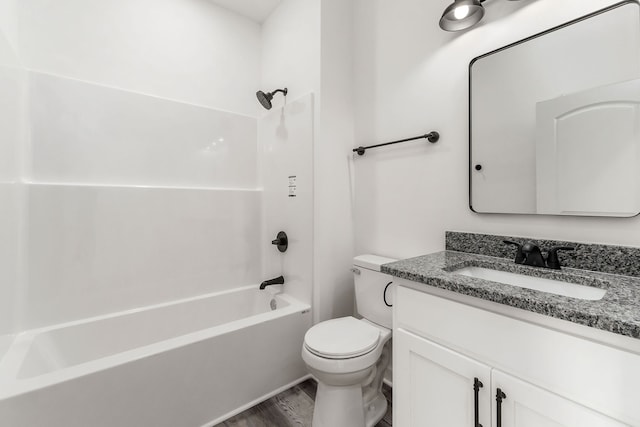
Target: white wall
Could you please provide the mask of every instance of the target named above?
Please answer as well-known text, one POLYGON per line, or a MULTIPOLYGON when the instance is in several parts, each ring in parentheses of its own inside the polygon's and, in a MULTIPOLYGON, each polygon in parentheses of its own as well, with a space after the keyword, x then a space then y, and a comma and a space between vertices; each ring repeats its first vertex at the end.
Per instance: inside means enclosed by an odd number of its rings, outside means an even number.
MULTIPOLYGON (((262 25, 261 73, 260 86, 263 91, 272 91, 278 88, 288 87, 289 92, 289 99, 296 99, 308 93, 314 93, 316 105, 319 101, 320 85, 320 0, 284 0, 272 13, 262 25)), ((273 102, 275 108, 283 104, 284 99, 279 93, 273 102)), ((320 111, 316 109, 314 117, 319 117, 320 111)), ((262 110, 258 113, 259 117, 266 112, 262 110)))
POLYGON ((316 321, 353 314, 354 298, 353 275, 350 270, 354 253, 354 241, 352 217, 351 180, 351 150, 354 144, 353 101, 353 25, 354 13, 352 0, 322 0, 321 9, 321 115, 319 125, 319 140, 315 147, 315 187, 316 191, 315 222, 315 249, 314 272, 315 310, 314 317, 316 321))
POLYGON ((30 69, 224 110, 255 116, 255 101, 254 94, 260 75, 260 28, 258 24, 218 6, 207 0, 69 0, 52 2, 48 0, 26 0, 19 3, 19 36, 20 52, 26 66, 30 69))
POLYGON ((418 0, 356 0, 355 21, 355 93, 356 145, 409 137, 433 130, 439 131, 443 138, 435 145, 420 141, 370 152, 356 160, 356 252, 372 252, 395 257, 409 257, 444 249, 444 230, 451 230, 528 236, 585 242, 596 242, 640 246, 640 218, 624 219, 502 215, 478 215, 468 209, 468 63, 476 56, 614 3, 603 0, 558 3, 552 0, 520 2, 486 2, 487 13, 481 25, 465 32, 452 34, 439 30, 438 21, 449 0, 427 2, 418 0))

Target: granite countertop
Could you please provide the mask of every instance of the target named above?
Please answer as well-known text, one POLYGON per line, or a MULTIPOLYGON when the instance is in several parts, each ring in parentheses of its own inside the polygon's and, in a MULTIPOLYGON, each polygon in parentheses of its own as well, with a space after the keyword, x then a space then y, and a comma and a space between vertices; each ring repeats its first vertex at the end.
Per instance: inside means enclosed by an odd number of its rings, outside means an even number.
POLYGON ((640 278, 569 268, 555 270, 519 265, 507 259, 454 251, 445 251, 382 265, 382 272, 408 280, 422 283, 438 288, 510 306, 622 335, 640 339, 640 278), (451 272, 467 266, 482 267, 586 285, 606 289, 606 295, 600 300, 594 301, 577 299, 461 275, 451 272))

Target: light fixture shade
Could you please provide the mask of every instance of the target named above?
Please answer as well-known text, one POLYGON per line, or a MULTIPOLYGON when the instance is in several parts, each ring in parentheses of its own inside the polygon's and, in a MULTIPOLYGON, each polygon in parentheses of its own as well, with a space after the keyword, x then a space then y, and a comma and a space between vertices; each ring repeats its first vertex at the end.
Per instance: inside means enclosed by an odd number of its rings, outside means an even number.
POLYGON ((446 31, 459 31, 471 27, 480 21, 484 15, 484 8, 479 0, 455 0, 453 4, 449 5, 445 10, 439 22, 440 27, 446 31))

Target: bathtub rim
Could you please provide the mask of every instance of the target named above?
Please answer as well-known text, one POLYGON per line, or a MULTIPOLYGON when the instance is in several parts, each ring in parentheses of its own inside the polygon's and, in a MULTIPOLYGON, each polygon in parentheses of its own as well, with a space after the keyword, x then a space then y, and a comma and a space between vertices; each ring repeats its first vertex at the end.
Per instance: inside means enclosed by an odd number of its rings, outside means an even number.
POLYGON ((37 328, 6 336, 10 342, 3 357, 0 357, 0 401, 107 370, 116 366, 141 360, 167 351, 184 347, 263 322, 297 313, 306 314, 312 307, 283 292, 269 292, 271 297, 279 298, 287 302, 287 306, 185 334, 158 342, 130 349, 125 351, 28 378, 17 378, 24 360, 36 336, 47 332, 112 318, 199 300, 237 292, 252 290, 259 291, 259 285, 250 285, 242 287, 199 295, 107 314, 37 328))
POLYGON ((8 334, 4 335, 0 335, 0 367, 2 363, 3 358, 9 353, 10 348, 11 348, 16 335, 17 334, 8 334))

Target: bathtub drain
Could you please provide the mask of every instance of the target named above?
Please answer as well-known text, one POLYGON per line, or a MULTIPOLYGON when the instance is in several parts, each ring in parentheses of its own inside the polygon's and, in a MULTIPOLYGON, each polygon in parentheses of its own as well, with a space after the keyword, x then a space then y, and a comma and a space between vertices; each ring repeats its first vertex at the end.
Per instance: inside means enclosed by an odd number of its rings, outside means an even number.
POLYGON ((271 311, 272 310, 276 310, 277 308, 277 304, 276 299, 272 299, 270 302, 271 311))

